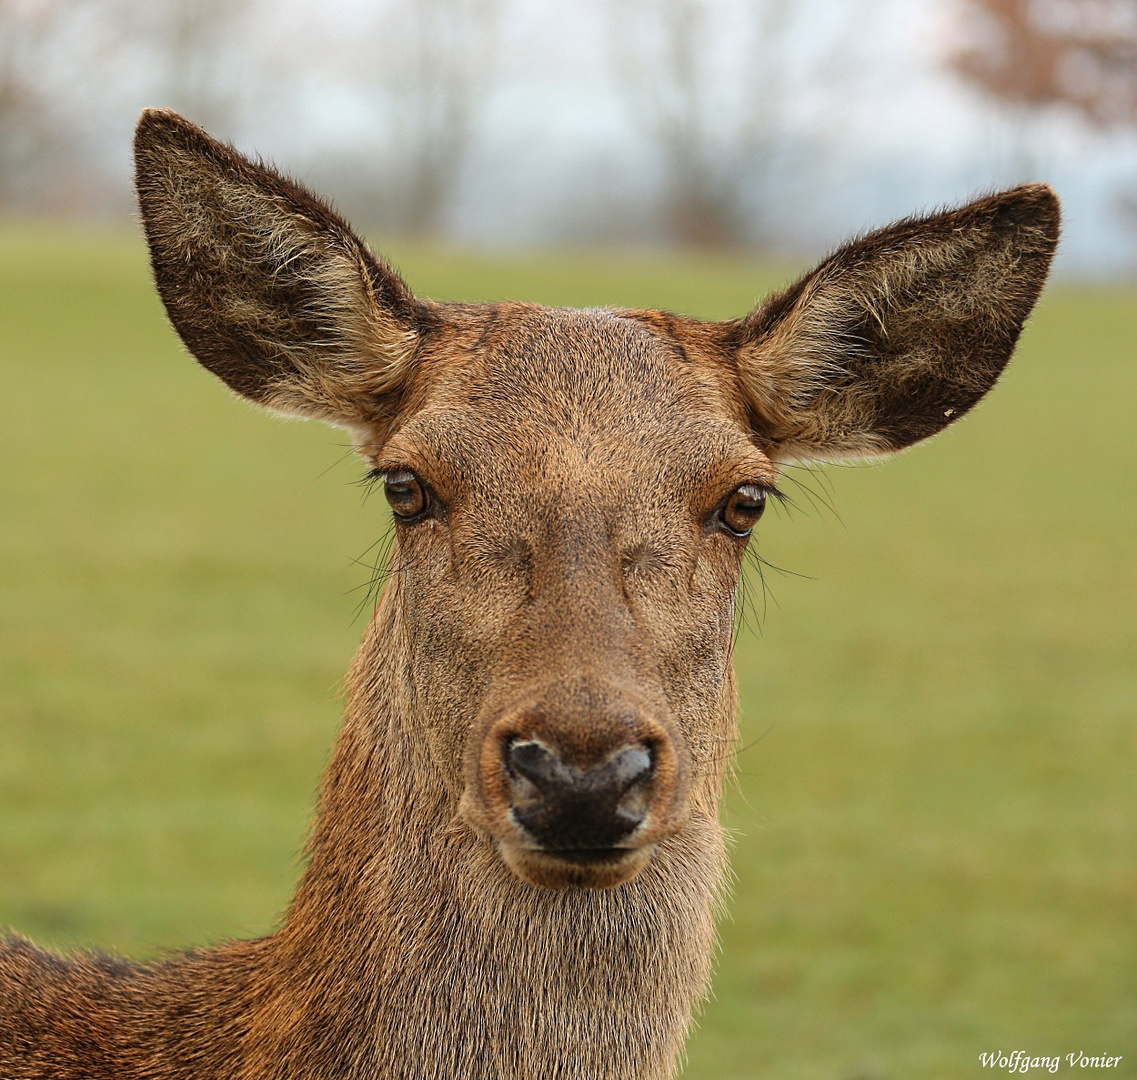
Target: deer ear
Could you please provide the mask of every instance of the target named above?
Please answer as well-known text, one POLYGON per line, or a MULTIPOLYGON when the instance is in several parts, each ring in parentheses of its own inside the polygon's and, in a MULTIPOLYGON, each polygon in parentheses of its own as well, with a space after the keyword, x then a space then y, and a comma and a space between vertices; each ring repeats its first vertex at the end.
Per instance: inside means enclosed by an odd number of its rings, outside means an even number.
POLYGON ((1059 234, 1059 206, 1054 193, 1044 184, 1010 190, 933 217, 906 220, 847 244, 788 289, 763 304, 735 327, 735 360, 752 413, 755 431, 774 446, 778 459, 821 460, 870 456, 901 449, 936 433, 968 411, 993 386, 1010 357, 1022 327, 1042 289, 1059 234))
POLYGON ((140 118, 135 139, 136 184, 157 287, 175 329, 199 362, 241 395, 277 411, 326 420, 352 429, 389 414, 408 374, 418 339, 419 306, 399 277, 379 260, 337 215, 304 189, 270 170, 249 161, 171 111, 149 109, 140 118))

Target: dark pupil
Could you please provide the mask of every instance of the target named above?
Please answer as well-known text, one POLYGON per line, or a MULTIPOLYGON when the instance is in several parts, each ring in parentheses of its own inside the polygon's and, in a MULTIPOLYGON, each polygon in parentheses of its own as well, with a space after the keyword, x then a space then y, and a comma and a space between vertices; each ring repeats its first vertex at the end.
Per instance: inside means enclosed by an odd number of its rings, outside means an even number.
POLYGON ((396 516, 403 518, 413 518, 425 509, 425 494, 419 480, 410 471, 388 473, 384 478, 384 489, 387 500, 396 516))
POLYGON ((732 532, 739 534, 748 533, 761 516, 766 505, 766 491, 755 485, 743 485, 731 495, 723 509, 723 521, 732 532))

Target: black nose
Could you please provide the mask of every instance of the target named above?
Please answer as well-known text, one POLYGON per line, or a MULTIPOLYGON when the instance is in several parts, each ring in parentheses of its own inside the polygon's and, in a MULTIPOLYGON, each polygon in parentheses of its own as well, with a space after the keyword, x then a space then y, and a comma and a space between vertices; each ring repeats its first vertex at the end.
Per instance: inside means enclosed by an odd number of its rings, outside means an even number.
POLYGON ((628 746, 595 768, 581 769, 565 763, 544 744, 534 741, 515 741, 508 746, 505 760, 513 794, 512 807, 514 819, 546 850, 562 852, 600 852, 612 848, 643 821, 647 813, 647 785, 653 773, 652 753, 642 745, 628 746))

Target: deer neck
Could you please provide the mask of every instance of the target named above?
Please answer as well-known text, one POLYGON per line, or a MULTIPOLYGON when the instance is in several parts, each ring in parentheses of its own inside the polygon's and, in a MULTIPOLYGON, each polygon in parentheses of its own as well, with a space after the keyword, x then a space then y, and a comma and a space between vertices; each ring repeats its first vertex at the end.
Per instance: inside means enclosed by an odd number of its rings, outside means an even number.
POLYGON ((352 1066, 342 1076, 510 1078, 672 1077, 691 1018, 707 988, 714 940, 714 911, 725 877, 724 845, 716 814, 719 776, 707 777, 688 830, 664 842, 641 875, 614 890, 546 890, 527 885, 507 870, 489 842, 474 835, 458 817, 458 796, 421 736, 431 718, 419 715, 406 684, 400 626, 386 604, 380 606, 351 672, 344 726, 325 777, 304 875, 285 923, 273 941, 269 992, 253 1024, 249 1043, 258 1061, 248 1075, 269 1074, 286 1053, 291 1071, 298 1055, 313 1054, 310 1076, 327 1072, 329 1047, 352 1066))

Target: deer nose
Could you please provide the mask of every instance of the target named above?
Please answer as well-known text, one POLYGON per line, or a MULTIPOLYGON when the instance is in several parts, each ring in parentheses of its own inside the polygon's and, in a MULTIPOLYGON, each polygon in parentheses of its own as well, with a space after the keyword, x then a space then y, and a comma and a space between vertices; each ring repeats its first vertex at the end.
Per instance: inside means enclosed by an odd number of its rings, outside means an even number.
POLYGON ((565 854, 578 853, 581 857, 610 850, 639 826, 648 813, 648 785, 655 769, 651 749, 639 744, 624 747, 595 767, 581 769, 562 760, 555 751, 537 740, 515 740, 508 744, 503 756, 510 789, 512 818, 546 850, 565 854))

